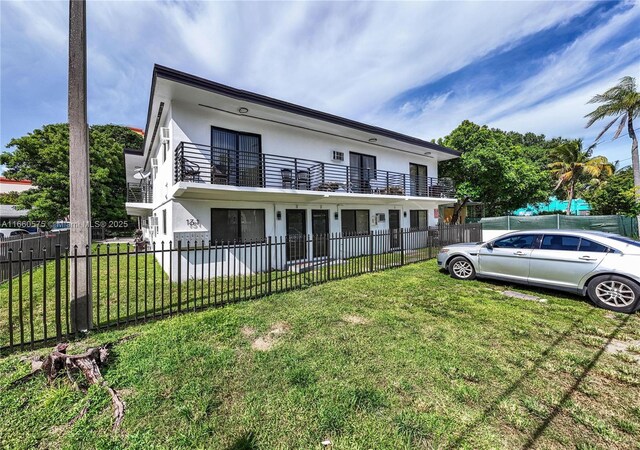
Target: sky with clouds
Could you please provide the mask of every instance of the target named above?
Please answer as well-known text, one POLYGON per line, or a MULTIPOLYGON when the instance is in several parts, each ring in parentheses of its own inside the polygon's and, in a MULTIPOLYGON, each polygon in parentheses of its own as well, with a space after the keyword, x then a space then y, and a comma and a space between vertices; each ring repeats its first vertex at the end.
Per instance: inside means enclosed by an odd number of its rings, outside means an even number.
MULTIPOLYGON (((586 130, 583 116, 594 107, 585 103, 627 75, 640 78, 640 2, 586 2, 544 1, 480 2, 259 2, 89 1, 87 7, 88 47, 88 107, 90 123, 114 123, 144 128, 154 62, 216 81, 426 139, 443 137, 465 119, 503 129, 582 139, 591 144, 603 123, 586 130)), ((1 1, 0 6, 0 146, 45 124, 67 121, 68 2, 1 1)), ((625 132, 619 140, 604 139, 596 152, 629 165, 630 142, 625 132)))

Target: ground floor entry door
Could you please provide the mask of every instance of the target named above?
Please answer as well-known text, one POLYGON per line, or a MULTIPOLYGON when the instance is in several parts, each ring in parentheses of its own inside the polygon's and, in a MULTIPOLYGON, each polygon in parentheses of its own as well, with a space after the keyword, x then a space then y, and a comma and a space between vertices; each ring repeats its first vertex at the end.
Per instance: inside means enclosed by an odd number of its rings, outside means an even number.
POLYGON ((312 223, 313 245, 313 257, 328 257, 329 237, 329 210, 312 210, 312 223))
POLYGON ((400 210, 389 210, 389 219, 390 241, 390 248, 396 248, 400 247, 400 210))
POLYGON ((286 241, 287 245, 286 250, 286 256, 288 261, 306 259, 306 210, 297 209, 291 210, 287 209, 286 212, 286 241))

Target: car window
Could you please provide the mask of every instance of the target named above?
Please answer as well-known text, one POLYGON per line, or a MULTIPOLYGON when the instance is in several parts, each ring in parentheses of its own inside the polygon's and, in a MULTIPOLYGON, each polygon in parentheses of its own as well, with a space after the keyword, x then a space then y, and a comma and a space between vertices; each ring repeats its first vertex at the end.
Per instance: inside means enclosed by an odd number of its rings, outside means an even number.
POLYGON ((496 248, 531 248, 536 237, 536 235, 516 235, 500 239, 494 242, 493 247, 496 248))
POLYGON ((580 243, 579 251, 590 252, 601 252, 603 253, 608 252, 609 248, 606 246, 596 242, 588 240, 583 238, 580 243))
POLYGON ((565 235, 545 235, 541 243, 540 248, 542 250, 552 250, 573 251, 577 251, 580 242, 580 238, 575 236, 565 235))
POLYGON ((15 230, 17 231, 12 231, 10 234, 10 236, 15 236, 24 234, 24 232, 20 230, 15 230))

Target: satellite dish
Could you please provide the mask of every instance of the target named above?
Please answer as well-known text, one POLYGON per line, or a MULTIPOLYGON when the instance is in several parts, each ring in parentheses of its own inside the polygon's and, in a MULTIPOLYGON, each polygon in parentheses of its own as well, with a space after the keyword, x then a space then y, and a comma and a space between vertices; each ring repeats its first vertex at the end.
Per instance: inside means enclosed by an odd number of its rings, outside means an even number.
POLYGON ((150 172, 145 174, 142 172, 143 170, 142 168, 139 168, 135 169, 133 176, 134 179, 140 180, 148 178, 150 176, 150 172))

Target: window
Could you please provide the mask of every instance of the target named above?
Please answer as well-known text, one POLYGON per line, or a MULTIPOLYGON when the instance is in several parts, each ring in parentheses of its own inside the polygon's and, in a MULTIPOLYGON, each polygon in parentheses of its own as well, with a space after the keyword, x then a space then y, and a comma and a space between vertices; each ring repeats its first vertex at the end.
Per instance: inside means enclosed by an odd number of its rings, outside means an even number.
POLYGON ((261 157, 261 136, 256 134, 244 133, 220 128, 212 127, 211 143, 212 149, 211 153, 212 183, 254 187, 259 187, 263 185, 261 157))
POLYGON ((167 212, 165 208, 162 212, 162 226, 163 234, 167 235, 167 212))
POLYGON ((532 248, 537 236, 535 235, 515 235, 517 236, 512 236, 495 241, 493 245, 494 248, 518 248, 523 249, 532 248))
POLYGON ((579 247, 579 251, 584 252, 590 252, 605 253, 609 251, 608 247, 599 243, 582 238, 579 247))
POLYGON ((426 230, 428 227, 428 212, 425 210, 410 210, 410 229, 426 230))
POLYGON ((341 210, 342 222, 342 232, 344 235, 363 234, 369 234, 369 210, 341 210))
POLYGON ((427 166, 416 164, 411 163, 410 166, 411 194, 415 196, 427 196, 428 176, 428 171, 427 166))
POLYGON ((577 251, 580 242, 580 238, 575 236, 559 235, 545 235, 543 239, 541 244, 540 249, 545 250, 577 251))
POLYGON ((265 209, 225 209, 213 208, 211 211, 211 240, 216 241, 226 242, 233 241, 263 241, 265 238, 265 209))
POLYGON ((352 184, 353 191, 359 193, 371 193, 371 180, 376 178, 376 157, 374 156, 350 152, 350 165, 352 169, 350 171, 350 181, 352 184))

